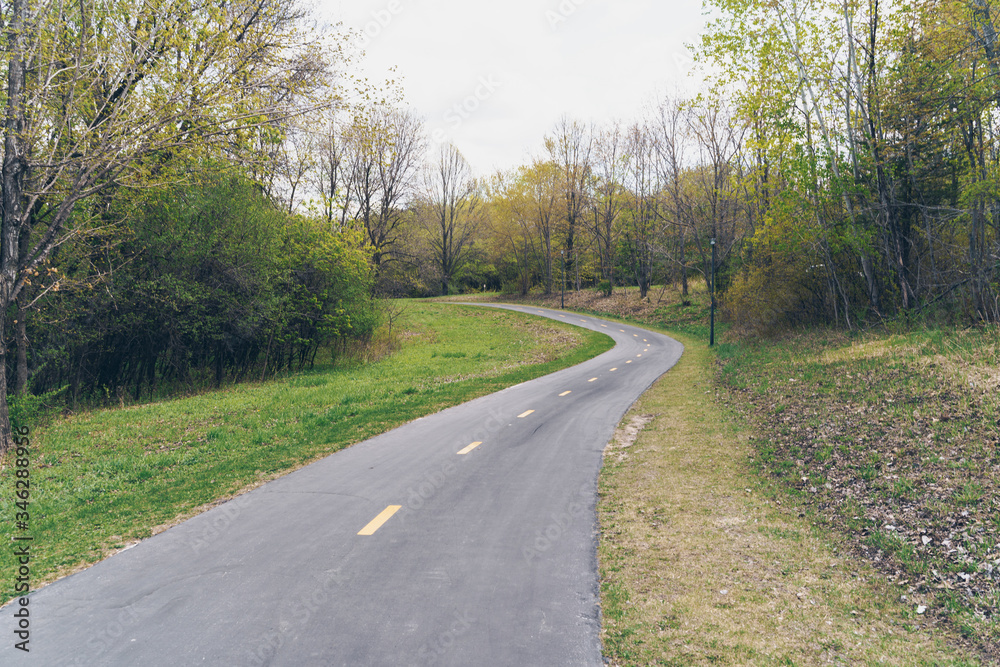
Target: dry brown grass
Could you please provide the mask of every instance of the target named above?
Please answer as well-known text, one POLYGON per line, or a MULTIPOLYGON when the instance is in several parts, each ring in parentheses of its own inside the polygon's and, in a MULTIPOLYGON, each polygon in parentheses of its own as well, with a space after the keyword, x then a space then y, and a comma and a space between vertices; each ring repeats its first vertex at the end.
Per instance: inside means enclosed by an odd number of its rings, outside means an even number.
POLYGON ((600 483, 599 516, 602 534, 599 550, 605 651, 613 665, 824 665, 828 664, 971 665, 982 664, 960 647, 954 636, 899 598, 905 591, 889 585, 868 565, 847 555, 844 544, 820 531, 802 514, 751 472, 749 435, 727 418, 716 396, 709 365, 712 356, 704 345, 684 338, 688 350, 680 363, 644 396, 625 419, 628 424, 635 415, 656 415, 631 446, 609 446, 600 483))

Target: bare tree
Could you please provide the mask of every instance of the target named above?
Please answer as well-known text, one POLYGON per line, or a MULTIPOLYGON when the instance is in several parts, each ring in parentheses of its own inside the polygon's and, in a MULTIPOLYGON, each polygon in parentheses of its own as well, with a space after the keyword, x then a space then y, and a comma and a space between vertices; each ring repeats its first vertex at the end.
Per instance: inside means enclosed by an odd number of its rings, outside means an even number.
POLYGON ((712 103, 692 109, 689 126, 698 154, 698 166, 689 172, 696 194, 693 200, 691 232, 695 247, 702 260, 702 271, 707 280, 713 269, 710 238, 716 239, 716 268, 742 243, 747 231, 741 198, 741 159, 746 125, 738 123, 722 108, 712 103))
POLYGON ((659 221, 660 185, 656 163, 656 149, 651 132, 645 124, 637 123, 628 128, 626 150, 626 183, 629 190, 628 207, 625 213, 622 233, 628 253, 630 268, 640 291, 640 298, 645 298, 652 283, 654 267, 657 254, 656 249, 659 239, 659 221))
POLYGON ((345 188, 350 201, 354 203, 352 217, 363 225, 367 240, 373 251, 373 261, 377 269, 400 253, 397 247, 406 211, 411 200, 416 193, 417 181, 425 149, 422 120, 412 111, 374 105, 357 113, 351 127, 347 129, 346 158, 341 163, 347 166, 346 178, 350 181, 345 188))
POLYGON ((552 136, 545 138, 545 146, 550 158, 562 171, 562 187, 565 204, 565 251, 569 270, 575 274, 575 289, 580 290, 578 251, 576 245, 576 236, 582 220, 582 212, 588 208, 587 198, 591 169, 591 156, 593 145, 593 134, 580 122, 571 120, 565 115, 556 123, 552 136))
POLYGON ((680 101, 665 99, 657 106, 649 128, 654 135, 654 143, 657 153, 657 165, 664 203, 660 210, 664 222, 676 231, 676 262, 680 275, 683 297, 689 295, 687 256, 686 258, 687 231, 691 224, 690 214, 691 206, 689 199, 682 186, 682 177, 685 167, 688 127, 690 120, 687 108, 680 101))
POLYGON ((426 187, 427 207, 430 213, 425 219, 429 241, 441 282, 442 295, 447 295, 451 281, 469 260, 478 228, 481 198, 477 181, 472 176, 471 168, 457 148, 450 144, 442 145, 437 162, 428 173, 426 187))
POLYGON ((625 202, 626 192, 623 185, 625 176, 625 163, 624 159, 625 137, 618 122, 614 122, 606 129, 600 132, 595 143, 593 166, 593 194, 591 200, 593 219, 591 230, 597 246, 599 260, 603 279, 608 283, 609 294, 613 291, 615 278, 615 259, 620 231, 619 219, 625 202))
POLYGON ((350 176, 347 134, 339 108, 333 108, 316 131, 315 145, 316 169, 312 172, 314 181, 313 185, 319 197, 322 216, 332 227, 343 228, 347 225, 352 208, 353 196, 353 182, 350 176))

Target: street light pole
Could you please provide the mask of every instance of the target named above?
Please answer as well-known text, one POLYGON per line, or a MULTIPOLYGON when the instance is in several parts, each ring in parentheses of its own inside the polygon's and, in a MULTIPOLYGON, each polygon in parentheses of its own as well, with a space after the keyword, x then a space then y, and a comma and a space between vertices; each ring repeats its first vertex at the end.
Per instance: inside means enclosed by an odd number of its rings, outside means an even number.
POLYGON ((561 254, 562 272, 561 297, 561 308, 564 309, 565 307, 565 251, 561 249, 560 254, 561 254))
POLYGON ((715 310, 715 277, 716 255, 716 240, 714 237, 711 239, 712 255, 711 288, 711 303, 710 326, 710 346, 714 346, 715 339, 714 332, 715 310))

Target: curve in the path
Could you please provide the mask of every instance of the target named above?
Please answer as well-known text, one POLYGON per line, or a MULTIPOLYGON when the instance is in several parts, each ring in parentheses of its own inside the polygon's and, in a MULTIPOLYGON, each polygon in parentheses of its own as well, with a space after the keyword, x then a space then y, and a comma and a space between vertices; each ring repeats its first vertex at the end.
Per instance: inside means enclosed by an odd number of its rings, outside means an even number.
POLYGON ((507 307, 609 334, 617 347, 587 362, 429 416, 337 453, 198 516, 32 595, 30 655, 14 650, 12 640, 0 647, 1 664, 134 666, 221 665, 498 665, 601 665, 595 500, 603 449, 629 406, 681 357, 682 345, 664 335, 592 317, 532 307, 507 307))

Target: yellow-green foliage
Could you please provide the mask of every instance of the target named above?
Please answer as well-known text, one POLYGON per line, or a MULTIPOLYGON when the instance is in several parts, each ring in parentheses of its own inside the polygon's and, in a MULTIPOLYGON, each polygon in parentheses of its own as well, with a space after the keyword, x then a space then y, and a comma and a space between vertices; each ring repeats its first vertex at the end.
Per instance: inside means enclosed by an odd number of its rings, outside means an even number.
POLYGON ((737 329, 750 333, 765 333, 788 323, 790 319, 800 308, 806 297, 806 289, 800 284, 796 268, 786 264, 771 262, 765 265, 752 265, 742 274, 735 278, 723 301, 725 311, 737 329))
POLYGON ((753 236, 744 269, 734 277, 730 286, 722 298, 723 311, 738 331, 753 334, 764 334, 809 317, 818 294, 813 288, 823 273, 822 263, 813 250, 813 230, 808 223, 802 224, 806 212, 793 205, 788 207, 777 206, 753 236))

